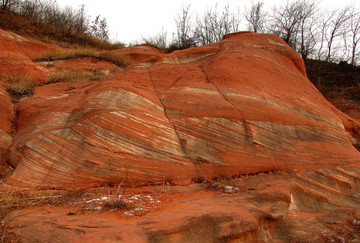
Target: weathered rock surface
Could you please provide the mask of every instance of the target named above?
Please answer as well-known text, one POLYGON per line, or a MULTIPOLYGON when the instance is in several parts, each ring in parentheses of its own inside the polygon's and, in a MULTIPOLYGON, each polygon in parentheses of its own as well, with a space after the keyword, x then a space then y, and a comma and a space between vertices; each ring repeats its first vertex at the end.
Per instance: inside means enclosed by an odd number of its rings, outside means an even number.
POLYGON ((0 77, 5 78, 11 78, 22 76, 26 76, 37 82, 43 81, 49 74, 48 70, 42 66, 32 61, 32 59, 37 57, 40 53, 52 50, 60 49, 57 45, 51 44, 46 44, 39 41, 28 39, 11 32, 0 30, 0 44, 1 48, 0 55, 0 63, 1 67, 0 72, 0 77))
POLYGON ((12 132, 13 110, 13 106, 8 95, 6 90, 6 86, 2 83, 0 83, 0 108, 1 112, 0 121, 0 174, 2 174, 5 169, 3 165, 4 165, 4 163, 7 158, 8 151, 7 151, 10 147, 12 142, 12 138, 11 134, 12 132))
MULTIPOLYGON (((232 181, 232 186, 228 185, 226 188, 236 188, 231 194, 224 187, 214 186, 209 190, 209 184, 194 184, 190 186, 170 187, 164 192, 160 193, 159 188, 128 190, 123 196, 134 201, 133 208, 111 212, 101 212, 76 208, 82 204, 89 209, 91 202, 102 200, 99 196, 87 200, 80 198, 74 201, 70 200, 68 206, 50 207, 46 206, 15 210, 7 215, 5 221, 9 229, 21 236, 22 242, 182 242, 356 242, 360 230, 359 195, 360 191, 359 180, 360 167, 339 166, 328 169, 321 169, 298 173, 277 172, 250 176, 232 181), (150 201, 146 206, 145 215, 140 210, 145 206, 142 202, 150 197, 150 201)), ((130 203, 130 200, 123 200, 130 203)))
MULTIPOLYGON (((352 145, 358 143, 360 126, 358 121, 340 112, 321 95, 307 78, 302 59, 278 37, 271 35, 247 33, 228 34, 220 43, 164 54, 151 47, 135 47, 114 52, 128 53, 135 63, 123 70, 100 62, 101 69, 112 70, 116 75, 102 82, 82 83, 61 82, 36 87, 33 95, 22 99, 13 106, 7 93, 5 83, 0 83, 0 107, 3 115, 0 119, 0 153, 14 171, 1 185, 0 190, 55 189, 85 188, 126 183, 127 187, 168 183, 172 185, 182 185, 185 191, 196 182, 211 181, 215 178, 240 178, 237 186, 245 189, 229 194, 214 194, 203 188, 197 192, 168 194, 169 202, 142 217, 131 218, 118 214, 64 216, 68 210, 39 208, 13 211, 5 219, 25 241, 115 241, 186 242, 197 241, 285 241, 302 239, 313 241, 337 236, 326 231, 338 219, 341 223, 351 225, 350 220, 360 220, 357 211, 359 207, 360 152, 352 145), (40 232, 52 232, 41 236, 40 232), (244 175, 253 175, 249 180, 244 175)), ((38 66, 44 73, 39 73, 39 81, 55 68, 77 68, 90 71, 97 66, 91 60, 81 59, 52 63, 51 67, 45 63, 32 63, 32 54, 20 51, 17 61, 26 59, 27 65, 38 66)), ((20 40, 9 40, 4 44, 12 46, 20 40)))
POLYGON ((144 60, 145 64, 136 64, 109 80, 70 89, 66 82, 36 87, 34 95, 18 103, 16 107, 17 118, 16 129, 9 155, 9 163, 16 171, 6 182, 7 186, 23 188, 60 188, 93 186, 126 180, 134 184, 145 184, 167 180, 177 184, 185 184, 200 178, 231 177, 243 174, 267 171, 317 168, 323 166, 350 164, 359 162, 360 154, 352 145, 349 132, 359 131, 358 123, 337 111, 313 86, 307 79, 302 59, 278 38, 271 35, 256 35, 248 32, 227 37, 219 43, 165 55, 160 53, 152 58, 144 60))

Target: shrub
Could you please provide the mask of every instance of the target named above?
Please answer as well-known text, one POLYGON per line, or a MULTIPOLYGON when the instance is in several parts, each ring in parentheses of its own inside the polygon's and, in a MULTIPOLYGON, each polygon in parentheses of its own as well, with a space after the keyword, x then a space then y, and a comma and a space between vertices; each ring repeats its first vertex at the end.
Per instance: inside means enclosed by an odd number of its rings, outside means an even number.
POLYGON ((88 16, 83 5, 78 9, 73 9, 69 7, 61 8, 56 4, 56 1, 29 1, 19 1, 17 5, 5 11, 0 12, 0 28, 7 30, 13 31, 21 35, 27 35, 51 42, 55 42, 60 45, 65 45, 90 46, 102 49, 115 49, 125 47, 120 43, 113 44, 108 41, 108 28, 105 17, 101 19, 98 15, 93 22, 88 16))
POLYGON ((163 50, 167 48, 167 32, 162 29, 162 31, 153 37, 142 37, 142 42, 144 42, 140 45, 145 45, 155 47, 155 48, 163 50))

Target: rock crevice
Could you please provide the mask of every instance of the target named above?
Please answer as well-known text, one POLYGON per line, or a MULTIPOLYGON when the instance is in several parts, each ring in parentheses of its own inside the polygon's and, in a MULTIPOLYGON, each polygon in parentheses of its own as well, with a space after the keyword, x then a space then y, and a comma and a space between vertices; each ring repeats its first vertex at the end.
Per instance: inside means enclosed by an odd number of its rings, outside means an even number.
MULTIPOLYGON (((178 139, 178 142, 182 152, 183 152, 184 156, 192 162, 198 178, 200 176, 200 172, 198 171, 197 164, 199 162, 193 159, 187 154, 186 147, 185 147, 183 139, 182 140, 178 132, 174 123, 172 122, 167 113, 167 110, 163 102, 163 98, 164 99, 161 95, 159 98, 159 101, 163 109, 165 117, 166 117, 168 121, 171 125, 178 139)), ((152 77, 151 72, 149 68, 147 68, 148 70, 150 79, 153 85, 154 90, 156 90, 155 88, 155 84, 152 77)), ((179 80, 183 77, 181 76, 176 80, 172 86, 179 80)), ((196 178, 191 178, 192 180, 196 178)), ((159 96, 158 92, 157 93, 159 96)))

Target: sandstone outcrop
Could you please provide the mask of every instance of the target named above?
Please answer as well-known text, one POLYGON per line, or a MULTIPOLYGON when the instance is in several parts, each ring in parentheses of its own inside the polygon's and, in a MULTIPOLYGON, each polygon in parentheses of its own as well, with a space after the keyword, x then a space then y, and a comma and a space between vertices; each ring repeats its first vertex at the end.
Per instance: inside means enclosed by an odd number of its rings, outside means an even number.
POLYGON ((177 184, 187 184, 194 180, 219 177, 231 178, 243 174, 281 170, 300 170, 326 166, 359 163, 360 155, 351 142, 351 132, 358 132, 358 122, 342 114, 323 98, 306 77, 306 72, 301 58, 280 39, 271 35, 258 35, 250 33, 227 35, 222 42, 165 55, 152 49, 153 56, 133 65, 109 80, 82 85, 71 85, 65 82, 36 87, 33 96, 20 101, 16 106, 16 130, 7 156, 8 162, 15 170, 12 176, 4 183, 8 186, 22 188, 58 188, 99 186, 109 183, 118 183, 124 179, 133 185, 155 183, 165 180, 177 184))
POLYGON ((0 75, 3 79, 6 78, 12 78, 20 76, 26 76, 35 81, 40 82, 44 80, 49 74, 47 69, 42 66, 32 61, 32 59, 37 57, 40 53, 52 50, 60 49, 57 45, 53 44, 46 44, 42 42, 25 38, 14 33, 10 32, 4 31, 0 28, 0 43, 1 47, 0 58, 0 63, 1 67, 0 71, 0 75))
POLYGON ((152 47, 134 47, 112 51, 128 55, 134 62, 124 70, 109 63, 83 58, 50 63, 32 61, 37 52, 57 47, 36 42, 37 49, 27 47, 29 41, 1 30, 0 42, 9 51, 0 53, 0 62, 7 64, 0 71, 1 75, 13 75, 19 63, 23 63, 25 74, 29 70, 31 78, 41 83, 53 72, 62 68, 90 71, 97 68, 114 74, 106 80, 87 83, 62 82, 38 85, 32 94, 12 103, 5 80, 0 83, 0 109, 3 114, 0 118, 0 149, 2 161, 13 168, 0 187, 0 191, 88 188, 126 183, 127 187, 157 185, 166 185, 190 187, 195 183, 212 181, 216 179, 234 179, 239 190, 227 195, 226 188, 218 195, 203 189, 187 194, 173 192, 168 195, 169 202, 163 204, 163 208, 136 219, 104 214, 95 219, 88 215, 76 215, 70 221, 63 211, 49 211, 48 220, 56 223, 44 226, 43 208, 15 211, 7 216, 7 222, 29 241, 37 239, 36 228, 53 233, 43 236, 44 242, 61 239, 64 232, 71 232, 64 241, 85 241, 93 239, 112 241, 116 239, 158 242, 186 242, 192 239, 207 240, 282 241, 304 239, 311 241, 326 237, 327 224, 335 224, 335 216, 343 223, 360 220, 356 211, 359 207, 360 153, 352 144, 359 144, 360 125, 358 121, 344 114, 327 101, 308 79, 302 58, 279 38, 273 35, 244 32, 225 36, 221 42, 166 54, 152 47), (318 234, 314 237, 309 233, 312 229, 318 234), (138 232, 136 235, 116 232, 138 232), (21 222, 27 222, 25 227, 20 227, 21 222))

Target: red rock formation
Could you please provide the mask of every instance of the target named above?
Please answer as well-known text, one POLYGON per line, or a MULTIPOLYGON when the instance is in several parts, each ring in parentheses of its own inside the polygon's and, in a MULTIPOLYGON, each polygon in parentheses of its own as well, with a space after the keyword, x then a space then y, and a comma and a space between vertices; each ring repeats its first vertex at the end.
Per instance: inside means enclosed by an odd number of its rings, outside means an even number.
POLYGON ((33 81, 39 82, 43 81, 49 74, 47 70, 43 66, 33 62, 32 59, 44 52, 60 48, 53 44, 46 44, 39 41, 33 40, 28 39, 11 32, 0 30, 0 44, 1 48, 0 55, 0 77, 10 78, 11 77, 26 76, 30 77, 33 81))
POLYGON ((0 109, 1 113, 0 120, 0 174, 2 174, 1 167, 4 163, 7 158, 7 151, 9 147, 10 147, 12 142, 12 138, 10 134, 12 133, 12 129, 13 115, 12 113, 13 109, 12 104, 6 90, 6 86, 4 84, 0 83, 0 109))
POLYGON ((9 155, 9 162, 16 172, 7 180, 5 185, 22 188, 53 188, 86 187, 119 182, 125 179, 132 184, 146 184, 169 180, 176 184, 183 184, 201 178, 230 177, 265 171, 288 170, 300 170, 335 165, 358 163, 360 158, 359 152, 352 145, 349 133, 359 130, 357 121, 350 119, 334 108, 314 87, 307 78, 302 59, 280 39, 272 35, 260 35, 249 33, 241 33, 225 37, 223 41, 210 45, 172 53, 167 55, 159 53, 152 58, 142 59, 145 63, 131 66, 110 80, 70 88, 68 82, 41 86, 35 89, 35 94, 17 105, 17 129, 9 155))
POLYGON ((34 80, 45 80, 49 73, 64 69, 86 70, 110 70, 116 76, 100 82, 84 83, 63 82, 37 86, 32 96, 24 97, 13 105, 6 91, 8 84, 2 79, 0 83, 0 157, 14 168, 14 172, 0 187, 3 192, 30 189, 54 189, 86 188, 108 184, 115 185, 124 183, 128 186, 162 184, 161 193, 159 187, 131 188, 123 196, 133 207, 130 211, 98 214, 80 214, 77 210, 88 210, 88 202, 103 200, 98 198, 79 199, 59 208, 42 206, 35 208, 14 210, 3 221, 26 242, 41 241, 87 242, 92 241, 166 242, 221 241, 318 242, 342 239, 353 240, 360 224, 359 206, 360 154, 353 145, 359 142, 359 122, 342 113, 329 103, 309 81, 301 58, 280 39, 273 35, 242 33, 227 35, 220 43, 165 54, 151 47, 134 47, 113 51, 130 55, 135 64, 122 70, 108 63, 86 58, 48 63, 35 63, 31 60, 39 50, 51 48, 36 41, 37 49, 30 46, 31 41, 0 30, 0 42, 8 52, 0 52, 0 60, 7 68, 0 71, 1 75, 12 75, 20 62, 34 80), (150 199, 146 192, 158 198, 154 206, 140 204, 141 195, 150 199), (164 193, 166 184, 172 185, 168 192, 164 193), (85 203, 86 209, 73 208, 85 203), (228 186, 213 181, 218 178, 228 186), (138 209, 143 217, 135 217, 138 209), (224 178, 237 178, 228 182, 224 178))

